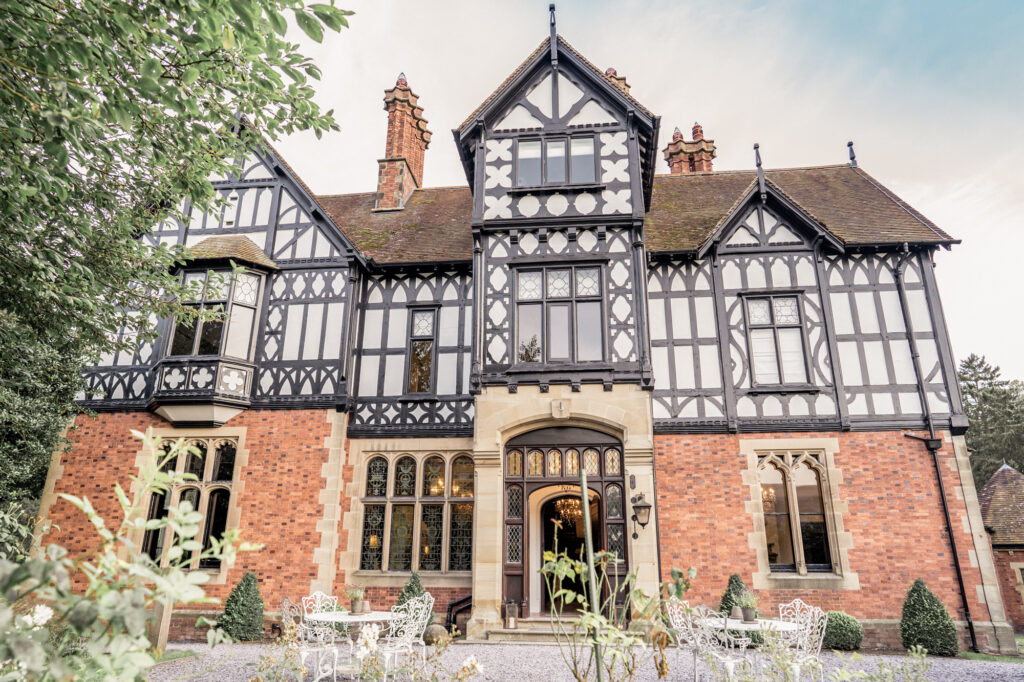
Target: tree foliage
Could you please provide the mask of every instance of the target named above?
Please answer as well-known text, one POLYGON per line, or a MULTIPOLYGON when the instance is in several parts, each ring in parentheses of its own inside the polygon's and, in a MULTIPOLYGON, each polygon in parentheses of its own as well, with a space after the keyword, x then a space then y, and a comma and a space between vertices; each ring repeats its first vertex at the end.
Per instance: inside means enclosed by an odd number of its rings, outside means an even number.
POLYGON ((901 637, 903 646, 908 649, 914 646, 923 646, 929 654, 943 656, 955 656, 958 651, 958 640, 956 626, 943 604, 938 598, 926 585, 922 579, 917 578, 911 587, 904 602, 900 624, 901 637))
POLYGON ((231 639, 238 641, 255 641, 263 638, 264 610, 264 603, 260 594, 257 576, 251 571, 247 571, 243 577, 229 595, 225 603, 224 613, 217 619, 217 627, 225 632, 231 639))
POLYGON ((1024 471, 1024 382, 1003 380, 999 367, 991 365, 983 356, 972 354, 960 363, 958 374, 964 402, 965 411, 970 423, 966 437, 967 443, 973 452, 971 458, 976 486, 980 489, 1005 461, 1020 471, 1024 471))
POLYGON ((290 21, 319 42, 325 29, 340 30, 350 12, 301 0, 56 0, 52 2, 5 3, 0 32, 0 288, 0 499, 38 495, 52 451, 75 408, 72 397, 82 388, 81 369, 106 352, 131 351, 154 331, 156 318, 182 312, 174 301, 181 289, 169 269, 184 256, 181 248, 149 244, 143 238, 156 223, 180 218, 184 198, 204 209, 218 200, 207 178, 224 172, 254 144, 305 128, 319 135, 337 127, 330 112, 322 112, 312 100, 311 80, 321 76, 317 66, 284 37, 290 21), (232 135, 241 114, 251 123, 232 135))

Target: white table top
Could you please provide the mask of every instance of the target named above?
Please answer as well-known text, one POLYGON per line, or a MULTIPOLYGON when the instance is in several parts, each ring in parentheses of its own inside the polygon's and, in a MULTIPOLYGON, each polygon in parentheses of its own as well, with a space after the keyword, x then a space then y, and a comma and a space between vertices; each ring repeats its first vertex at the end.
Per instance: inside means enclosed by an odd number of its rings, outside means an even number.
POLYGON ((366 613, 354 614, 350 612, 339 612, 323 612, 310 614, 306 616, 307 620, 329 623, 349 623, 372 622, 384 622, 392 620, 395 616, 391 611, 373 611, 366 613))
POLYGON ((744 623, 743 621, 730 618, 712 618, 706 620, 710 625, 724 630, 748 632, 755 631, 765 631, 769 630, 779 632, 793 632, 799 630, 801 626, 797 623, 789 621, 770 619, 759 619, 755 622, 751 623, 744 623))

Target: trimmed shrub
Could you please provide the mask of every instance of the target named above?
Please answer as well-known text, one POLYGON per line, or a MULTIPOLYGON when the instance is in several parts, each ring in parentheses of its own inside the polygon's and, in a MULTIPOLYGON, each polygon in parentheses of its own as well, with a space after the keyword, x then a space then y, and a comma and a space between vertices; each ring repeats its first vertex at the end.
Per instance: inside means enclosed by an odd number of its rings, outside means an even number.
POLYGON ((956 627, 945 607, 935 594, 926 586, 923 580, 919 578, 914 583, 908 593, 903 605, 900 627, 903 646, 908 649, 916 645, 924 647, 929 655, 954 656, 958 653, 958 639, 956 627))
POLYGON ((263 639, 264 603, 259 592, 257 576, 249 570, 243 577, 229 595, 225 603, 225 611, 217 620, 217 628, 223 631, 235 641, 251 641, 263 639))
MULTIPOLYGON (((750 592, 738 574, 730 574, 726 589, 722 596, 719 607, 719 611, 727 616, 731 613, 732 608, 739 605, 740 596, 745 592, 750 592)), ((753 631, 742 635, 750 638, 753 644, 758 645, 763 644, 763 636, 761 632, 753 631)), ((759 612, 755 610, 755 617, 759 617, 759 612)))
MULTIPOLYGON (((413 571, 409 579, 403 588, 397 600, 396 605, 401 605, 412 599, 423 595, 425 591, 421 583, 418 572, 413 571)), ((427 626, 433 623, 433 613, 427 621, 427 626)))
POLYGON ((863 638, 863 628, 857 619, 841 611, 829 611, 828 618, 822 648, 830 650, 852 651, 860 648, 863 638))

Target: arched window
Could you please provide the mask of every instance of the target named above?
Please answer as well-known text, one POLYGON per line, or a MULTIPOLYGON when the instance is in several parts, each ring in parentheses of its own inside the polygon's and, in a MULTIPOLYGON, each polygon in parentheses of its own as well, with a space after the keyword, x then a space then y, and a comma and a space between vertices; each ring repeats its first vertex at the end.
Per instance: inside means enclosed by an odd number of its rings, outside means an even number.
POLYGON ((474 493, 474 486, 473 475, 474 471, 473 460, 467 456, 459 456, 453 461, 452 470, 452 496, 457 497, 473 497, 474 493))
POLYGON ((522 476, 522 453, 517 450, 512 450, 507 453, 506 458, 506 475, 512 477, 517 477, 522 476))
POLYGON ((416 463, 415 459, 409 456, 405 456, 398 459, 395 469, 395 495, 413 497, 416 493, 416 463))
POLYGON ((544 470, 544 455, 542 451, 538 450, 531 450, 528 454, 528 476, 543 476, 544 470))
MULTIPOLYGON (((212 546, 212 539, 221 539, 226 529, 230 498, 230 492, 222 488, 217 488, 210 493, 207 507, 206 522, 206 530, 204 534, 204 551, 212 546)), ((220 568, 220 559, 204 558, 199 561, 200 568, 220 568)))
POLYGON ((425 497, 443 497, 445 493, 445 464, 443 459, 439 456, 429 456, 424 463, 423 476, 423 490, 422 495, 425 497))
POLYGON ((232 479, 234 470, 236 447, 234 443, 229 441, 225 441, 217 444, 216 457, 213 481, 228 481, 232 479))
POLYGON ((195 476, 198 481, 204 480, 204 474, 206 455, 206 446, 204 442, 190 444, 192 447, 199 451, 198 453, 189 452, 186 457, 184 473, 191 474, 195 476))
MULTIPOLYGON (((142 545, 142 551, 154 561, 159 562, 163 548, 163 541, 166 528, 146 530, 142 545)), ((166 492, 154 492, 150 499, 150 505, 147 518, 153 520, 166 518, 168 512, 167 506, 168 498, 166 492)))
POLYGON ((474 465, 471 456, 460 455, 447 462, 443 456, 432 454, 421 456, 403 454, 395 463, 393 491, 388 489, 388 459, 379 455, 371 457, 367 464, 360 569, 375 571, 457 571, 470 570, 472 546, 472 499, 474 492, 474 465), (446 486, 446 471, 451 467, 451 482, 446 486), (422 465, 422 484, 418 483, 417 473, 422 465))
POLYGON ((821 465, 812 453, 784 452, 761 457, 758 470, 769 567, 772 572, 827 572, 833 569, 822 487, 821 465))
POLYGON ((367 476, 366 495, 369 497, 385 497, 387 493, 388 461, 382 457, 376 457, 370 460, 367 469, 367 476))
POLYGON ((556 449, 550 449, 547 454, 547 476, 561 476, 561 452, 556 449))
POLYGON ((606 490, 607 502, 606 500, 607 510, 607 516, 610 518, 622 518, 623 514, 622 495, 622 489, 617 485, 608 485, 606 490))

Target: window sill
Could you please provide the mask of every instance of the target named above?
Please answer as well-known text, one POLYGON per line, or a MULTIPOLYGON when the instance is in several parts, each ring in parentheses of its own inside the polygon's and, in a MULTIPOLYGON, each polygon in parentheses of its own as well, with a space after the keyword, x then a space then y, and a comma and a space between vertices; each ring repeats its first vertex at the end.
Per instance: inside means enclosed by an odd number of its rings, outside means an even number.
POLYGON ((517 187, 506 190, 508 194, 525 194, 529 193, 538 194, 546 194, 570 191, 576 192, 593 191, 601 191, 607 188, 605 183, 588 183, 586 184, 572 184, 550 185, 523 187, 517 187))
POLYGON ((795 572, 771 572, 764 578, 766 589, 830 590, 856 589, 849 585, 850 580, 848 576, 840 575, 833 572, 811 572, 802 575, 795 572))
POLYGON ((602 361, 594 361, 578 363, 571 362, 557 363, 520 363, 513 365, 504 371, 509 374, 550 373, 582 372, 587 371, 609 371, 613 369, 612 364, 602 361))
MULTIPOLYGON (((358 570, 352 575, 361 587, 402 587, 407 583, 412 572, 358 570)), ((472 588, 472 571, 451 571, 447 572, 425 571, 418 571, 422 582, 426 588, 450 587, 455 588, 461 587, 472 588)))
POLYGON ((808 384, 793 384, 789 385, 783 384, 778 385, 761 385, 752 387, 746 390, 747 394, 787 393, 819 393, 823 390, 821 387, 808 384))

